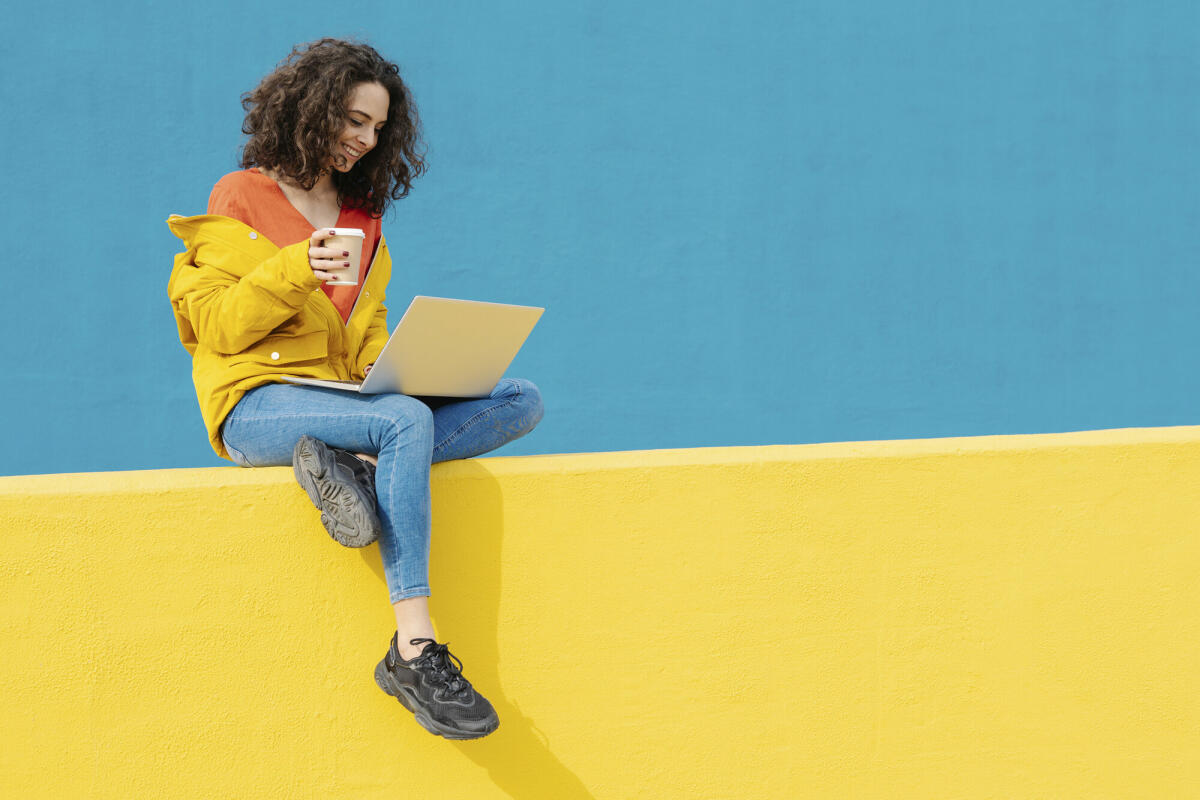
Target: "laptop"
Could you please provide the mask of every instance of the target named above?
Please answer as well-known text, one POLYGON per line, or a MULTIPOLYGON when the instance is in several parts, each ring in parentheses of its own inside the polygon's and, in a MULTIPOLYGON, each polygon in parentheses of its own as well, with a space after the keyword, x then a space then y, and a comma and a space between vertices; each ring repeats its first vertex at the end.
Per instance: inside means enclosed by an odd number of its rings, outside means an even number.
POLYGON ((477 398, 489 396, 509 366, 542 314, 544 308, 434 297, 415 296, 363 383, 282 376, 288 382, 356 392, 364 394, 397 393, 414 396, 477 398))

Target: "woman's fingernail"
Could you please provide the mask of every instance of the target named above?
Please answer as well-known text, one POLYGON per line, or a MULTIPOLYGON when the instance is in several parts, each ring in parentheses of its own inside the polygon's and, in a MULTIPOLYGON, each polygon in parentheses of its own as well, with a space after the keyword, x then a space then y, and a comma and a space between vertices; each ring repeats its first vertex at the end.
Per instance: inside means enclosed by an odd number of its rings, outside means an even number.
POLYGON ((351 264, 347 261, 345 262, 343 262, 343 263, 345 267, 349 267, 350 265, 351 264))
POLYGON ((349 255, 348 251, 343 251, 343 256, 345 257, 349 255))

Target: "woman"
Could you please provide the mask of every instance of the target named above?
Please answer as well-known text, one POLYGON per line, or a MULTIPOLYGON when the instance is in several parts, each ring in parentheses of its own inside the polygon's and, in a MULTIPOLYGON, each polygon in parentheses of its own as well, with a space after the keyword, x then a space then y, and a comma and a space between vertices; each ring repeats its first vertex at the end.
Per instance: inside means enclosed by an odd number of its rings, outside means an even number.
POLYGON ((375 673, 379 686, 397 698, 429 732, 455 739, 478 738, 499 725, 494 709, 461 674, 461 663, 436 639, 429 613, 430 463, 482 454, 529 432, 543 415, 539 392, 529 381, 505 379, 483 400, 439 401, 396 395, 366 395, 284 383, 282 375, 362 381, 388 339, 384 294, 391 267, 379 220, 391 201, 405 197, 423 169, 417 111, 396 67, 366 44, 324 39, 298 48, 245 98, 243 170, 224 176, 212 190, 207 215, 168 220, 187 248, 177 256, 168 289, 183 345, 193 356, 193 377, 211 443, 218 454, 244 466, 291 465, 334 539, 348 546, 363 546, 377 539, 398 629, 375 673), (334 227, 362 228, 366 234, 358 285, 324 285, 346 271, 348 252, 324 246, 334 227))

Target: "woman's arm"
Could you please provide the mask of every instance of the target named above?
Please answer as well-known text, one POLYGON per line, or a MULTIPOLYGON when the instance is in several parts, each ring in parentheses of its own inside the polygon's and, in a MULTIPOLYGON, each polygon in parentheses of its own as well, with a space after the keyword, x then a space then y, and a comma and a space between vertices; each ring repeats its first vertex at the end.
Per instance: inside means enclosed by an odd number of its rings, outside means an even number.
POLYGON ((249 348, 298 312, 323 281, 335 277, 327 269, 341 266, 340 253, 319 245, 330 232, 323 228, 313 233, 312 238, 288 246, 259 264, 240 278, 215 265, 207 264, 194 247, 179 255, 167 290, 176 312, 190 323, 197 341, 219 353, 234 354, 249 348))

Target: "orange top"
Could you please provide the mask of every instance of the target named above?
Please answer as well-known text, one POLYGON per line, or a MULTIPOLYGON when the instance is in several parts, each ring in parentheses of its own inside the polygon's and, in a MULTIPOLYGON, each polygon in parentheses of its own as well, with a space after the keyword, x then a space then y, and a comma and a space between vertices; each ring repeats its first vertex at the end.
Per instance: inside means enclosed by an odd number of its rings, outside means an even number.
MULTIPOLYGON (((211 192, 208 205, 208 213, 237 219, 264 235, 280 248, 311 237, 315 229, 291 203, 276 182, 255 168, 228 173, 218 181, 211 192)), ((323 284, 321 288, 330 299, 345 323, 348 319, 365 280, 381 237, 380 219, 372 217, 367 210, 342 208, 335 227, 360 228, 365 234, 358 286, 343 285, 331 286, 323 284)))

